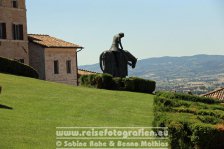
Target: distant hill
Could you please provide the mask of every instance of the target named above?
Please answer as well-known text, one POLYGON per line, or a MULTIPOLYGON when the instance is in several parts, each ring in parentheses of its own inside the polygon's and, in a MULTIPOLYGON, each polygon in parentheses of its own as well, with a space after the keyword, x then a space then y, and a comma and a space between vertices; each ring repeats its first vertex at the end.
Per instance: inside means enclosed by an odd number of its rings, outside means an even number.
MULTIPOLYGON (((130 69, 129 74, 131 76, 135 76, 152 79, 157 80, 167 80, 186 77, 186 78, 198 76, 209 75, 224 73, 224 55, 196 55, 194 56, 172 57, 171 57, 149 58, 138 61, 137 65, 135 69, 130 69)), ((99 69, 99 64, 92 64, 94 65, 89 65, 81 66, 78 68, 99 72, 101 72, 100 67, 99 69)))

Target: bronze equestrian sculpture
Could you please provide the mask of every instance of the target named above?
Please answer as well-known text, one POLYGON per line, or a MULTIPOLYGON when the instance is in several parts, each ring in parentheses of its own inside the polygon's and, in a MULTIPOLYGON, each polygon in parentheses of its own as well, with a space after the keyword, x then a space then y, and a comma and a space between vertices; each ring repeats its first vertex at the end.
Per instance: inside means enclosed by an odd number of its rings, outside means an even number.
POLYGON ((100 66, 103 73, 111 74, 114 77, 120 77, 125 78, 127 75, 128 77, 128 65, 129 65, 134 69, 136 65, 137 61, 137 59, 129 52, 125 50, 123 50, 123 47, 120 39, 124 37, 124 33, 120 33, 114 36, 111 48, 108 50, 103 52, 100 56, 100 66))

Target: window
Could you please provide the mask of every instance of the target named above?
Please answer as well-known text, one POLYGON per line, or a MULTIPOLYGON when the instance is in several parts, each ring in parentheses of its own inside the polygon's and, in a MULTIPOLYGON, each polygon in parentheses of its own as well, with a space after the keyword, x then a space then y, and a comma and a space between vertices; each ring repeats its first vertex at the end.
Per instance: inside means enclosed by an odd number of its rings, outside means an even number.
POLYGON ((21 24, 13 24, 13 39, 16 40, 23 40, 23 25, 21 24))
POLYGON ((6 24, 4 23, 0 23, 0 39, 6 39, 6 24))
POLYGON ((66 63, 67 73, 70 74, 71 72, 71 60, 67 60, 66 63))
POLYGON ((59 74, 59 64, 58 60, 55 60, 54 63, 54 74, 59 74))
POLYGON ((14 8, 18 8, 18 1, 16 0, 12 0, 12 7, 14 8))

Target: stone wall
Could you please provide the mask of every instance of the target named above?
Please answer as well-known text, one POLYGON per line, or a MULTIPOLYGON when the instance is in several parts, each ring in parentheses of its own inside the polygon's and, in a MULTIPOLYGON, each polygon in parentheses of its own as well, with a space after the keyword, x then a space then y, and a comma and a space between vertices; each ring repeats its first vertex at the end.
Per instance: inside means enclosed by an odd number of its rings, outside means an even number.
POLYGON ((28 41, 21 41, 5 40, 0 40, 0 56, 3 57, 11 59, 24 59, 25 63, 28 64, 29 64, 28 51, 28 41))
POLYGON ((69 84, 73 85, 77 85, 77 72, 76 49, 74 48, 46 48, 45 51, 45 64, 46 80, 55 82, 69 84), (59 61, 59 74, 54 74, 54 61, 57 60, 59 61), (70 74, 67 73, 66 65, 66 61, 68 60, 71 60, 71 70, 72 70, 70 74))
POLYGON ((35 69, 39 74, 40 79, 45 80, 45 66, 44 47, 38 45, 31 42, 29 42, 29 65, 35 69))

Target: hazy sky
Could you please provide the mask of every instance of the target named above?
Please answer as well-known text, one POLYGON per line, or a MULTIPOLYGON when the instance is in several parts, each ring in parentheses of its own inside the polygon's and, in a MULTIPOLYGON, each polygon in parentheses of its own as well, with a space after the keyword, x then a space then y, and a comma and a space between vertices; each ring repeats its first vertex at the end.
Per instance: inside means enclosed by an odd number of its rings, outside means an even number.
POLYGON ((28 33, 48 34, 62 39, 71 42, 84 46, 86 48, 78 54, 78 59, 79 65, 98 63, 100 53, 109 49, 111 45, 113 36, 120 32, 124 32, 126 37, 122 40, 124 49, 128 50, 140 59, 165 56, 179 56, 201 54, 219 54, 224 55, 224 0, 61 0, 27 0, 28 33))

